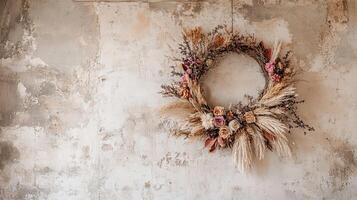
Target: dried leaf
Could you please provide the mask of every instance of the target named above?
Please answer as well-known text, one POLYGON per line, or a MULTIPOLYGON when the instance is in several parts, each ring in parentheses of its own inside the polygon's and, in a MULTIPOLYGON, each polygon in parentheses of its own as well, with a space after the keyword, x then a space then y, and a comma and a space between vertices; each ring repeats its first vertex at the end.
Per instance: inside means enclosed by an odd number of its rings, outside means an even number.
POLYGON ((222 147, 225 147, 226 145, 226 144, 222 138, 220 137, 218 137, 218 141, 217 139, 219 145, 222 147))

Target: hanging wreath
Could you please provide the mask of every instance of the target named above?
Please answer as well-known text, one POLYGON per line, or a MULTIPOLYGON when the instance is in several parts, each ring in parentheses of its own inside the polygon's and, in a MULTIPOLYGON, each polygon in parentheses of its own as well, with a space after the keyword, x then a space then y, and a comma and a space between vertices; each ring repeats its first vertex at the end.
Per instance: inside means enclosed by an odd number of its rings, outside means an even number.
POLYGON ((231 148, 235 165, 243 172, 252 166, 254 158, 263 159, 266 148, 282 156, 291 156, 291 152, 286 134, 293 128, 302 128, 312 132, 313 128, 303 122, 297 114, 297 104, 304 101, 297 101, 297 95, 294 85, 295 68, 289 64, 289 51, 282 57, 278 57, 281 49, 281 43, 276 43, 272 50, 266 47, 262 42, 258 42, 254 36, 246 36, 228 31, 225 26, 219 26, 209 33, 204 33, 200 27, 183 31, 183 43, 179 44, 179 49, 182 57, 174 60, 179 61, 180 72, 173 65, 171 75, 180 77, 178 81, 175 81, 169 85, 162 85, 161 94, 166 97, 175 97, 181 100, 163 108, 162 113, 171 114, 175 112, 180 115, 188 112, 174 130, 176 135, 184 135, 188 137, 201 136, 205 139, 204 144, 211 152, 218 148, 231 148), (217 59, 229 53, 243 54, 252 58, 258 63, 265 78, 265 86, 257 99, 247 96, 248 103, 237 102, 228 108, 217 105, 211 105, 206 100, 201 85, 201 80, 208 70, 215 66, 217 59))

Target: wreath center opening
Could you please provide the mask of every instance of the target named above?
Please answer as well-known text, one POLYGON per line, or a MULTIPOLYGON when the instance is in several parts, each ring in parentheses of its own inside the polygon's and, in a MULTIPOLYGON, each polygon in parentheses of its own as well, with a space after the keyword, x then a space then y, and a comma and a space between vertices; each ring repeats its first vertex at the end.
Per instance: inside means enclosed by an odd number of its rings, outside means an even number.
POLYGON ((234 53, 230 53, 217 60, 217 64, 211 69, 207 73, 201 80, 206 97, 210 105, 214 106, 218 105, 223 106, 227 108, 231 104, 235 104, 239 102, 244 100, 244 96, 247 95, 257 98, 265 86, 265 80, 264 76, 261 71, 261 68, 257 62, 252 58, 248 56, 243 54, 234 53))

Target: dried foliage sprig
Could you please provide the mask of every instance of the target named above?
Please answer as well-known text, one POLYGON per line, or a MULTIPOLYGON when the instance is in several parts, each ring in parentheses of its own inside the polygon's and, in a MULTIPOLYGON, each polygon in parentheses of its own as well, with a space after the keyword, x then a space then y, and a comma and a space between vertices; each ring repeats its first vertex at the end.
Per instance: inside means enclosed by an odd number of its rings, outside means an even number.
POLYGON ((185 115, 179 120, 180 124, 174 131, 176 135, 183 135, 187 137, 200 136, 205 138, 205 145, 211 153, 218 148, 232 148, 233 159, 236 166, 243 172, 249 170, 253 165, 255 159, 263 159, 266 149, 277 152, 279 156, 292 156, 287 135, 292 128, 300 128, 310 131, 315 130, 303 121, 297 113, 297 104, 304 102, 299 99, 294 85, 295 68, 290 65, 289 58, 291 53, 289 50, 283 57, 279 57, 282 47, 282 42, 276 42, 272 49, 265 46, 263 42, 259 41, 253 36, 230 32, 225 26, 219 26, 208 33, 204 33, 201 27, 183 30, 183 41, 179 46, 181 57, 174 59, 180 61, 179 71, 173 66, 171 76, 181 76, 180 80, 167 85, 162 85, 161 94, 166 97, 177 97, 180 102, 164 108, 162 113, 179 115, 181 110, 185 115), (228 108, 210 105, 205 98, 200 83, 201 77, 205 75, 208 70, 215 66, 217 59, 231 52, 248 55, 254 59, 260 66, 266 81, 265 87, 257 99, 247 96, 249 102, 245 104, 238 102, 228 108))

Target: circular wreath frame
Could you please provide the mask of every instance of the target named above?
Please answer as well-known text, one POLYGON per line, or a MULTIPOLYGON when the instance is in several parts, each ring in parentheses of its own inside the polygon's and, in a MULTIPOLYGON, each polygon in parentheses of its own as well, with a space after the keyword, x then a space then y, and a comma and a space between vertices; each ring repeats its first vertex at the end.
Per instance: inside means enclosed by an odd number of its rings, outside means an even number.
POLYGON ((275 151, 281 156, 291 156, 291 152, 286 134, 293 128, 301 128, 312 132, 314 128, 304 123, 297 114, 297 105, 304 100, 297 100, 297 95, 294 85, 295 68, 289 64, 290 51, 280 58, 281 42, 276 42, 272 50, 251 35, 246 36, 228 31, 225 26, 219 26, 208 33, 204 33, 200 27, 183 30, 183 42, 178 46, 182 57, 173 59, 179 62, 179 72, 176 66, 172 66, 171 75, 180 77, 180 79, 168 85, 162 85, 161 94, 166 97, 175 97, 181 100, 162 109, 163 113, 169 113, 176 109, 176 113, 187 112, 184 118, 174 130, 176 135, 184 135, 188 137, 201 136, 205 138, 205 146, 211 152, 218 148, 232 148, 233 158, 236 166, 243 172, 252 166, 254 158, 263 159, 265 150, 275 151), (216 60, 230 53, 244 54, 252 58, 258 63, 265 78, 265 86, 256 99, 247 95, 248 103, 237 102, 228 108, 210 105, 205 98, 200 81, 207 71, 216 65, 216 60))

